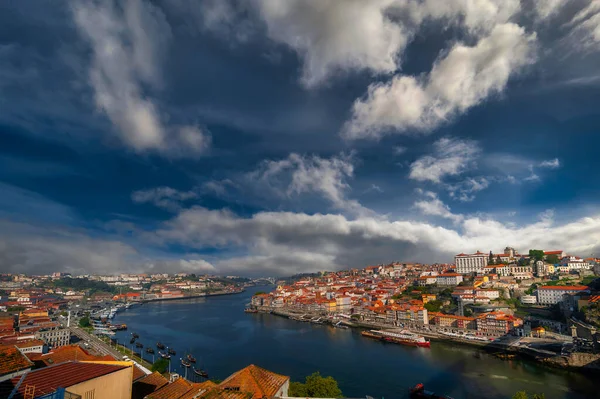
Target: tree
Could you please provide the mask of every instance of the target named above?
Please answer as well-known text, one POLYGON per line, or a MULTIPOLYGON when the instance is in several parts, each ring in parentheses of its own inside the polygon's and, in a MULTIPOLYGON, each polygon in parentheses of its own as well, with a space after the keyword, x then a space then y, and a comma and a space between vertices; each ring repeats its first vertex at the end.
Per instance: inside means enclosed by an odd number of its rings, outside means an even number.
POLYGON ((546 256, 546 261, 551 264, 558 264, 560 261, 557 255, 555 254, 551 254, 546 256))
POLYGON ((439 312, 442 306, 442 302, 438 300, 433 300, 428 302, 423 306, 427 309, 428 312, 439 312))
POLYGON ((513 395, 512 399, 529 399, 528 395, 527 395, 526 391, 518 391, 513 395))
POLYGON ((169 360, 167 359, 161 358, 154 362, 151 368, 151 371, 156 371, 160 373, 160 374, 164 373, 167 369, 169 365, 169 360))
POLYGON ((544 251, 542 250, 529 249, 529 255, 530 259, 532 259, 536 261, 540 261, 544 259, 544 251))
POLYGON ((261 295, 263 295, 267 293, 264 291, 259 291, 255 293, 254 296, 261 295))
POLYGON ((79 326, 83 328, 86 328, 91 326, 90 320, 88 316, 83 316, 79 321, 79 326))
POLYGON ((326 377, 321 376, 319 372, 316 372, 311 375, 306 377, 304 384, 299 382, 292 382, 289 388, 288 395, 291 397, 309 397, 332 398, 338 398, 342 397, 342 391, 339 389, 337 381, 330 376, 326 377))
POLYGON ((489 259, 488 264, 493 265, 495 262, 494 257, 492 251, 490 251, 489 255, 489 259))

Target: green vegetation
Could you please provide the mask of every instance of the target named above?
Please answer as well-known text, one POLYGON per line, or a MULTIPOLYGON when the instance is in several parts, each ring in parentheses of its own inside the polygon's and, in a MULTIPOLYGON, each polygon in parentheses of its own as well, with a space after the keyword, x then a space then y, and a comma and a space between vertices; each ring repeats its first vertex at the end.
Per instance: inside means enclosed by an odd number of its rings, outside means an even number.
POLYGON ((429 312, 440 312, 441 309, 443 304, 442 301, 438 300, 434 300, 427 302, 424 306, 427 310, 429 312))
POLYGON ((219 384, 224 380, 220 379, 212 379, 208 380, 216 384, 219 384))
POLYGON ((305 383, 295 382, 290 383, 288 394, 291 397, 309 397, 332 398, 338 398, 342 397, 342 391, 339 389, 337 381, 330 376, 326 377, 322 377, 319 372, 316 372, 311 375, 306 377, 305 383))
POLYGON ((593 285, 592 283, 599 278, 595 276, 587 276, 583 278, 580 283, 582 285, 593 285))
POLYGON ((90 320, 88 316, 83 316, 79 321, 79 326, 83 328, 87 328, 91 326, 90 320))
MULTIPOLYGON (((530 397, 526 391, 519 391, 514 394, 512 398, 513 399, 529 399, 530 397)), ((545 399, 545 395, 543 393, 541 394, 533 394, 533 397, 532 395, 531 399, 545 399)))
POLYGON ((561 261, 560 260, 556 254, 551 254, 546 256, 546 262, 552 264, 557 264, 561 261))
POLYGON ((152 364, 151 371, 156 371, 160 373, 165 373, 168 368, 169 364, 169 360, 161 358, 152 364))
POLYGON ((9 312, 20 312, 25 310, 25 307, 21 306, 15 306, 11 307, 8 307, 7 310, 9 312))
POLYGON ((531 249, 529 251, 529 258, 535 261, 539 261, 543 260, 545 255, 543 250, 539 250, 531 249))
POLYGON ((265 291, 258 291, 253 295, 262 295, 267 294, 265 291))
POLYGON ((89 293, 101 292, 114 293, 119 292, 120 289, 127 291, 126 287, 119 288, 111 286, 104 282, 100 281, 89 280, 88 278, 77 278, 66 277, 46 283, 51 287, 65 289, 71 289, 77 291, 89 291, 89 293))

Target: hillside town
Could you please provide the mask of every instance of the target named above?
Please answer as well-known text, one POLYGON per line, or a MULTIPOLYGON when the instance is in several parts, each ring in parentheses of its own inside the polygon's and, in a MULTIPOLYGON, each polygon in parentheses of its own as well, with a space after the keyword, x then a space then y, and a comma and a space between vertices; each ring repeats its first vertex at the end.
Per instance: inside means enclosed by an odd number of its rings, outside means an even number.
POLYGON ((508 247, 501 252, 457 254, 452 264, 393 263, 335 272, 324 272, 317 276, 303 277, 287 284, 279 284, 274 291, 261 293, 253 297, 249 312, 270 312, 303 321, 329 322, 335 325, 349 325, 378 328, 405 328, 433 338, 457 340, 481 344, 486 341, 499 343, 511 336, 558 340, 566 344, 563 351, 595 353, 599 350, 596 333, 600 296, 595 281, 600 272, 600 260, 596 258, 582 258, 570 255, 561 250, 531 250, 526 254, 519 254, 514 248, 508 247))
POLYGON ((127 327, 110 322, 116 312, 149 302, 196 298, 202 296, 236 294, 253 285, 265 286, 266 291, 255 293, 246 309, 247 313, 270 313, 301 321, 343 328, 360 327, 365 337, 384 337, 402 334, 418 334, 433 340, 447 340, 503 349, 502 356, 510 349, 547 361, 549 365, 583 368, 598 364, 599 349, 596 329, 599 325, 600 294, 596 279, 600 272, 600 259, 572 256, 561 250, 529 250, 525 255, 508 246, 501 252, 457 254, 451 264, 433 264, 397 262, 338 271, 301 275, 278 280, 273 278, 253 279, 236 276, 211 276, 186 273, 168 274, 123 274, 116 276, 72 276, 63 272, 44 276, 1 275, 0 288, 0 394, 13 398, 113 397, 118 398, 219 398, 234 385, 243 387, 244 397, 262 397, 260 392, 273 391, 269 397, 286 397, 288 378, 251 365, 221 382, 194 381, 163 369, 158 372, 142 356, 110 339, 114 332, 127 327), (545 345, 557 347, 558 353, 548 350, 545 345))

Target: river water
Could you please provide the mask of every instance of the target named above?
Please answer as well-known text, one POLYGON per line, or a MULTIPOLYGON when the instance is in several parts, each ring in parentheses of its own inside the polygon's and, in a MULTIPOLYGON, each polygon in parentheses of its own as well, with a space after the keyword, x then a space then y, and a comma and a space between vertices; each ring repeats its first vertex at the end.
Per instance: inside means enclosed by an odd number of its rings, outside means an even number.
MULTIPOLYGON (((148 303, 119 313, 113 321, 128 324, 128 331, 117 332, 119 343, 129 343, 130 332, 137 332, 140 336, 139 342, 154 347, 157 340, 178 351, 172 360, 173 369, 183 373, 179 358, 189 351, 198 359, 198 366, 206 370, 212 378, 222 379, 251 363, 281 374, 288 375, 295 381, 303 381, 305 376, 317 371, 335 377, 346 397, 407 398, 407 387, 423 382, 427 389, 459 399, 476 398, 502 399, 509 398, 518 390, 526 390, 532 393, 544 392, 547 399, 569 399, 600 398, 599 386, 594 383, 597 378, 571 372, 543 367, 531 361, 511 360, 500 360, 472 347, 433 342, 430 349, 387 344, 362 337, 357 330, 336 328, 299 322, 268 314, 247 314, 242 311, 253 293, 265 287, 255 287, 241 294, 196 299, 148 303)), ((144 353, 145 358, 152 360, 152 356, 144 353)))

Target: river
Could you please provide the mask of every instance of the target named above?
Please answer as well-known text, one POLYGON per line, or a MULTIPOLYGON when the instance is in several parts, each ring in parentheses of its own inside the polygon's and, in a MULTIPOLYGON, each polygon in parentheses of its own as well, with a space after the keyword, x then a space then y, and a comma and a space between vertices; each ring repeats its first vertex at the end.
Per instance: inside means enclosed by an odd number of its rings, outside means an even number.
MULTIPOLYGON (((171 365, 182 373, 179 358, 189 351, 197 358, 199 366, 206 370, 212 378, 222 379, 251 363, 291 377, 293 381, 303 381, 305 376, 317 371, 335 377, 346 397, 407 398, 407 387, 422 381, 428 389, 451 396, 457 399, 484 398, 491 399, 510 398, 517 390, 526 390, 532 393, 544 392, 547 399, 578 399, 600 397, 592 377, 577 373, 543 367, 531 361, 498 359, 472 347, 433 342, 430 349, 387 344, 364 338, 357 331, 299 322, 268 314, 247 314, 242 311, 253 293, 266 288, 254 287, 241 294, 194 299, 148 303, 119 313, 113 322, 126 323, 129 329, 117 333, 117 339, 128 344, 131 331, 140 334, 139 342, 154 347, 157 340, 177 350, 171 365)), ((151 355, 144 354, 151 361, 151 355)))

